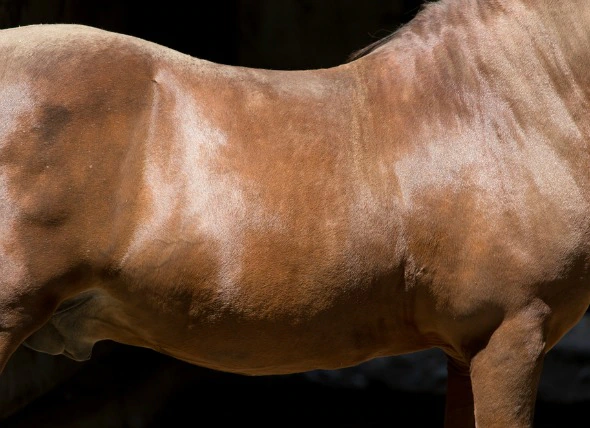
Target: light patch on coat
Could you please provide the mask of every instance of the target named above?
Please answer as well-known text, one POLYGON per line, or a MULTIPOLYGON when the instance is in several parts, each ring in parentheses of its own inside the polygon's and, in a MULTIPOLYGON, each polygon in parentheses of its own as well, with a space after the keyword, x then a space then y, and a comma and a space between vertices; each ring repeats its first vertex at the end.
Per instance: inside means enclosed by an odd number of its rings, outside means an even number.
POLYGON ((30 94, 30 90, 29 85, 24 82, 10 83, 12 82, 3 82, 0 88, 0 151, 8 143, 10 135, 15 133, 19 128, 17 123, 26 112, 31 112, 33 108, 32 98, 30 94))
MULTIPOLYGON (((0 241, 0 293, 3 303, 7 301, 5 294, 13 291, 13 286, 17 286, 25 275, 25 265, 19 262, 19 256, 17 252, 19 247, 15 233, 15 223, 18 218, 19 212, 17 204, 13 201, 9 194, 9 180, 7 168, 1 168, 0 173, 0 237, 3 237, 0 241)), ((5 83, 0 88, 0 154, 9 143, 13 134, 20 131, 18 122, 25 113, 32 110, 32 105, 29 87, 26 83, 5 83)))
POLYGON ((245 233, 247 229, 281 229, 280 222, 277 217, 266 212, 254 198, 257 193, 254 183, 245 182, 235 171, 218 169, 222 149, 229 144, 224 131, 211 123, 191 92, 171 72, 161 71, 154 80, 162 83, 157 86, 152 109, 144 173, 146 189, 150 194, 151 204, 134 237, 125 258, 126 261, 156 241, 174 245, 178 243, 203 246, 212 243, 210 250, 217 256, 219 294, 228 304, 235 298, 242 269, 241 262, 245 246, 245 233), (158 125, 162 114, 167 121, 169 114, 176 125, 172 136, 161 135, 158 125))

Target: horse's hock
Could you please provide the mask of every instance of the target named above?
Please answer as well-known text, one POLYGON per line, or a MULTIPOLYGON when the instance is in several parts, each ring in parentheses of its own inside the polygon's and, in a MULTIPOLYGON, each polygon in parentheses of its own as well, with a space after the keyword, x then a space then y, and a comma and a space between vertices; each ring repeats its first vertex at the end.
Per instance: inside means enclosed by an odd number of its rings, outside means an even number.
POLYGON ((590 203, 590 5, 589 1, 442 0, 425 7, 410 24, 354 55, 348 63, 326 69, 287 71, 235 67, 197 59, 145 40, 81 25, 31 25, 0 31, 0 370, 20 346, 81 360, 89 358, 94 344, 107 340, 150 349, 196 366, 244 375, 276 375, 340 369, 431 349, 439 350, 447 360, 445 426, 531 427, 545 356, 582 319, 589 305, 590 203))

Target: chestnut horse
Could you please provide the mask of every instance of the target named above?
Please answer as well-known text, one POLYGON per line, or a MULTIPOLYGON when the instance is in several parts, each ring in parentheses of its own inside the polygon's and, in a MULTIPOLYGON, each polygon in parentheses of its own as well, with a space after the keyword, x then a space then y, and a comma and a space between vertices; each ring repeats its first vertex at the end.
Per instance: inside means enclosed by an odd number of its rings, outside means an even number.
POLYGON ((343 65, 327 69, 290 71, 252 69, 211 63, 136 38, 77 25, 28 26, 0 31, 0 368, 23 342, 39 351, 87 360, 95 342, 106 339, 151 349, 211 369, 253 375, 278 374, 347 367, 372 359, 437 347, 449 355, 446 427, 531 427, 543 357, 584 314, 590 301, 590 3, 586 0, 442 0, 423 9, 412 22, 343 65))

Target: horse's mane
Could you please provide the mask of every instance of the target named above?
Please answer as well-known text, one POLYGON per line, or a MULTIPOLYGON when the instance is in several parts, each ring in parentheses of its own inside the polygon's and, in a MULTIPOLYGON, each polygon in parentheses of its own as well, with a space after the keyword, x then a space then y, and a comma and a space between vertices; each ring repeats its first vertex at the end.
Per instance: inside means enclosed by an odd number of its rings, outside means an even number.
POLYGON ((371 53, 380 47, 384 45, 390 41, 396 34, 396 30, 390 34, 354 52, 348 56, 347 61, 348 62, 354 61, 371 53))
MULTIPOLYGON (((455 10, 459 9, 459 4, 462 1, 435 0, 425 0, 419 9, 413 20, 406 24, 401 25, 386 36, 354 52, 347 57, 347 62, 353 61, 368 55, 385 45, 397 37, 399 33, 417 27, 428 28, 436 32, 438 27, 440 27, 441 18, 448 12, 449 8, 453 8, 455 10)), ((472 3, 467 0, 465 3, 472 3)))

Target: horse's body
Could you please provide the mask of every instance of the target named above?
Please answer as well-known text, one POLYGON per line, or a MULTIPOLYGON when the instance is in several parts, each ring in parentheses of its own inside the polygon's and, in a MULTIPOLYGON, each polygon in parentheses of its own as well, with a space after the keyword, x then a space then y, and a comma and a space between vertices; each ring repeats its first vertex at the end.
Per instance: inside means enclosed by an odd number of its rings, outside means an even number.
POLYGON ((40 25, 0 31, 0 368, 23 341, 36 350, 86 359, 96 341, 105 339, 153 349, 200 366, 247 374, 276 374, 350 366, 372 358, 440 347, 450 356, 447 410, 447 426, 474 426, 472 389, 478 426, 526 426, 530 424, 543 356, 581 317, 590 303, 590 1, 449 0, 429 6, 410 24, 370 53, 331 70, 277 71, 231 67, 198 60, 142 40, 81 26, 40 25))

